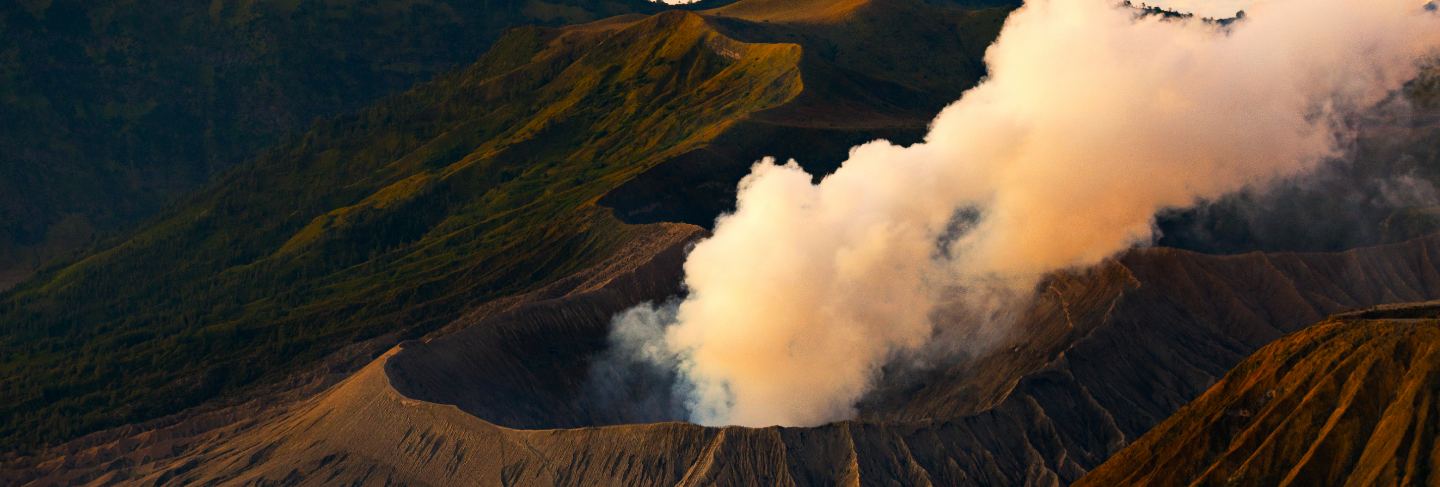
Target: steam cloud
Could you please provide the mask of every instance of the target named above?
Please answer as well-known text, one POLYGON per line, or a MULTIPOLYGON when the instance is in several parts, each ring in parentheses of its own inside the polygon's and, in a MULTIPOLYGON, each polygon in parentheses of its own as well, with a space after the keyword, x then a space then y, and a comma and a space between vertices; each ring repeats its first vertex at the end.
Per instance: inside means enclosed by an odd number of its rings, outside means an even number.
POLYGON ((760 161, 741 183, 736 212, 718 219, 714 236, 697 244, 685 263, 687 297, 675 307, 633 309, 617 319, 621 343, 653 363, 678 370, 684 380, 691 420, 707 424, 814 425, 853 416, 855 403, 868 391, 880 365, 923 348, 945 327, 966 326, 940 317, 939 310, 960 306, 996 326, 990 314, 1008 296, 1028 294, 1045 272, 1091 264, 1155 237, 1154 214, 1300 174, 1335 154, 1349 116, 1384 99, 1417 74, 1419 62, 1440 44, 1440 25, 1410 0, 1270 0, 1251 10, 1246 20, 1229 26, 1144 18, 1107 0, 1033 0, 1012 15, 987 56, 990 78, 937 116, 924 143, 902 148, 881 140, 856 147, 840 169, 817 184, 797 165, 760 161))

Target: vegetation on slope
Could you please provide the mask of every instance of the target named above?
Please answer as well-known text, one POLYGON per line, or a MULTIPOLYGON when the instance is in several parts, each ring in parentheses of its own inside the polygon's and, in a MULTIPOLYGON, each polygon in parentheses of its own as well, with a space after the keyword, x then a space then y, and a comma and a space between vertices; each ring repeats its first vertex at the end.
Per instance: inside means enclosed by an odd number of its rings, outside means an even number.
POLYGON ((1084 478, 1078 485, 1434 485, 1436 481, 1436 418, 1440 411, 1440 324, 1435 318, 1440 311, 1433 307, 1401 308, 1344 317, 1304 329, 1258 351, 1201 396, 1084 478))
POLYGON ((90 241, 96 232, 118 228, 152 214, 178 194, 208 180, 218 170, 254 156, 282 136, 300 131, 317 117, 352 111, 442 73, 472 62, 507 28, 524 24, 555 24, 588 21, 624 13, 654 13, 666 7, 644 0, 388 0, 383 2, 271 0, 168 1, 164 0, 23 0, 0 3, 0 290, 29 273, 38 265, 90 241))
MULTIPOLYGON (((785 155, 827 148, 842 155, 848 145, 899 130, 921 133, 930 115, 984 75, 979 59, 1008 11, 960 9, 965 2, 857 2, 853 13, 828 24, 672 14, 645 21, 623 18, 555 31, 527 29, 505 36, 480 63, 351 116, 326 122, 232 171, 133 235, 106 244, 77 262, 47 271, 0 300, 0 436, 26 447, 173 412, 250 384, 268 381, 356 340, 401 330, 413 336, 454 318, 464 306, 528 289, 601 258, 630 232, 592 202, 657 166, 675 167, 691 153, 724 152, 728 169, 742 170, 764 152, 785 155), (897 36, 964 62, 935 66, 909 50, 867 48, 868 40, 897 36)), ((725 201, 740 173, 722 172, 704 183, 725 201)), ((639 186, 667 194, 697 189, 690 182, 639 186)))
POLYGON ((985 77, 983 55, 1017 1, 957 2, 949 0, 792 1, 747 0, 701 13, 725 35, 747 42, 793 43, 805 46, 801 62, 806 90, 791 103, 756 114, 728 130, 716 143, 673 159, 611 193, 602 201, 627 222, 681 221, 704 226, 711 225, 717 215, 734 207, 736 185, 756 159, 769 155, 781 160, 793 158, 813 174, 829 174, 845 159, 851 147, 882 137, 901 144, 919 142, 935 114, 985 77), (976 9, 959 6, 967 3, 983 4, 988 8, 976 9))
POLYGON ((142 231, 66 267, 51 270, 4 296, 0 313, 0 436, 6 446, 29 446, 170 413, 266 378, 273 378, 359 339, 403 329, 413 336, 454 318, 464 306, 527 289, 595 262, 632 232, 592 202, 615 186, 667 158, 704 144, 745 114, 782 104, 800 92, 798 45, 742 43, 718 34, 695 14, 672 12, 641 20, 618 20, 556 31, 533 28, 512 31, 475 65, 390 99, 360 113, 317 125, 308 133, 232 171, 142 231))

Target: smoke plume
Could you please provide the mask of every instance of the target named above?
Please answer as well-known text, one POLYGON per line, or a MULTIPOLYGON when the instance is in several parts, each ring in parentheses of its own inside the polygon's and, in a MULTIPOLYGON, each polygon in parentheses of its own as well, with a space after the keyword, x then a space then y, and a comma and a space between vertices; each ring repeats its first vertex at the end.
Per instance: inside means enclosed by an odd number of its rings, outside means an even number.
MULTIPOLYGON (((1228 26, 1145 17, 1107 0, 1031 0, 1012 15, 986 57, 990 77, 936 117, 925 142, 903 148, 881 140, 856 147, 840 168, 817 184, 797 165, 760 161, 741 183, 736 212, 718 219, 713 236, 694 247, 685 265, 687 297, 645 338, 627 326, 624 340, 653 362, 676 368, 685 382, 691 419, 704 424, 814 425, 850 417, 883 363, 923 349, 940 334, 983 338, 989 333, 953 333, 947 326, 1004 326, 997 313, 1010 296, 1025 296, 1046 272, 1092 264, 1155 237, 1155 213, 1302 174, 1332 155, 1346 136, 1347 117, 1384 99, 1417 74, 1418 62, 1440 43, 1440 25, 1415 2, 1407 0, 1270 0, 1250 10, 1246 19, 1228 26), (959 320, 943 310, 963 309, 977 319, 959 320)), ((638 309, 625 320, 655 320, 638 309)))

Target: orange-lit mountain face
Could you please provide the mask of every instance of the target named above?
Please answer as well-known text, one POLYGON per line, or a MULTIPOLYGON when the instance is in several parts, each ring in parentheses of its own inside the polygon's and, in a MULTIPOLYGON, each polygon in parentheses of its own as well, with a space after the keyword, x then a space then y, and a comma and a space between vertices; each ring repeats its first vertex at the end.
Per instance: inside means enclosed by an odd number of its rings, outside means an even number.
POLYGON ((1440 391, 1440 310, 1433 302, 1340 315, 1288 336, 1257 351, 1206 392, 1084 478, 1078 485, 1432 485, 1437 482, 1435 470, 1437 395, 1440 391))

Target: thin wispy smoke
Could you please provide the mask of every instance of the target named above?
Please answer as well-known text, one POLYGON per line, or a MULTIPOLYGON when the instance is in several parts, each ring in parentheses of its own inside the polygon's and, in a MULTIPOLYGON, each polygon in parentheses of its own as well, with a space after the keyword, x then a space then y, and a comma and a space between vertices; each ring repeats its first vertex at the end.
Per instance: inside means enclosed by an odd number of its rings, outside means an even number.
POLYGON ((1417 62, 1440 43, 1440 24, 1411 0, 1271 0, 1250 10, 1246 20, 1228 27, 1139 17, 1107 0, 1034 0, 1013 14, 986 58, 991 76, 937 116, 925 142, 904 148, 880 140, 854 148, 842 167, 816 184, 797 164, 758 163, 741 184, 735 213, 719 218, 713 236, 695 246, 685 265, 688 296, 670 313, 645 318, 643 308, 623 317, 646 327, 623 326, 623 342, 651 362, 678 370, 688 390, 691 419, 704 424, 814 425, 849 417, 885 362, 926 348, 937 335, 983 338, 1004 327, 1003 309, 1013 296, 1025 296, 1045 273, 1094 263, 1154 238, 1155 213, 1302 174, 1337 152, 1349 116, 1380 101, 1417 74, 1417 62), (952 330, 983 325, 997 330, 952 330))

